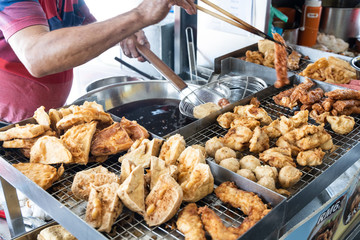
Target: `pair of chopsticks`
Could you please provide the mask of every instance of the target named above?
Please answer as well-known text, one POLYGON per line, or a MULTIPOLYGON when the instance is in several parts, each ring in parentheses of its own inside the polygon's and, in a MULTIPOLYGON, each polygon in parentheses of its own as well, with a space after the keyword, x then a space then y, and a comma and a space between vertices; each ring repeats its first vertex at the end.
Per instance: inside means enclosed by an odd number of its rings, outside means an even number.
POLYGON ((223 14, 230 18, 227 18, 221 15, 207 9, 198 5, 196 5, 197 9, 214 17, 233 25, 237 27, 266 39, 270 40, 287 48, 287 50, 293 51, 291 50, 293 49, 288 49, 289 47, 278 41, 277 41, 272 37, 251 25, 242 20, 213 3, 208 1, 209 0, 200 0, 223 14))

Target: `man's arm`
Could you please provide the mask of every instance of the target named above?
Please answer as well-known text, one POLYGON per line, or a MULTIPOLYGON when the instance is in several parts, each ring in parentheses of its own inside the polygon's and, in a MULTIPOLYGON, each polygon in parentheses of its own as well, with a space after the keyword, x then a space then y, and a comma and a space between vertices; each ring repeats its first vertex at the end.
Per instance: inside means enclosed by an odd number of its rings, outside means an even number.
MULTIPOLYGON (((48 27, 40 25, 31 26, 23 29, 17 32, 8 39, 9 43, 20 60, 34 77, 40 77, 55 73, 64 71, 85 63, 139 30, 145 27, 158 22, 164 18, 173 4, 179 5, 185 8, 188 13, 192 14, 196 11, 192 0, 144 0, 139 6, 131 11, 105 21, 77 27, 72 27, 49 31, 48 27)), ((132 48, 131 52, 133 57, 140 57, 132 48)))

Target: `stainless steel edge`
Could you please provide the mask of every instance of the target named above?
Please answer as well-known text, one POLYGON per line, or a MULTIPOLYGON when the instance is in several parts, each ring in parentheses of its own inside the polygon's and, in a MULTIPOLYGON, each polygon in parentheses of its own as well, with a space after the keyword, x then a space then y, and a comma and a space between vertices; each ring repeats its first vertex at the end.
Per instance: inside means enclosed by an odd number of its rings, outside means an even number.
MULTIPOLYGON (((48 193, 12 166, 7 161, 0 157, 0 176, 10 183, 14 187, 19 190, 24 194, 31 200, 40 207, 61 225, 65 228, 77 238, 80 240, 85 239, 107 239, 99 232, 93 228, 63 205, 57 200, 48 193)), ((13 199, 13 201, 17 201, 17 199, 13 199)))

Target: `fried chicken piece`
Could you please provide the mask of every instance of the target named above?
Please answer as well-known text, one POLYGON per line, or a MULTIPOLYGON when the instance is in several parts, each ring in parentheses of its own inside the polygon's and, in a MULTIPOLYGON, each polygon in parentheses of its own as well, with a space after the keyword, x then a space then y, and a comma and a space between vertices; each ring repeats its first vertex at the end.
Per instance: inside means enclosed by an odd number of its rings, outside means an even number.
POLYGON ((330 98, 326 98, 321 104, 323 108, 326 112, 330 112, 332 109, 333 103, 334 105, 335 100, 334 100, 330 98))
POLYGON ((178 229, 185 235, 185 240, 206 240, 205 233, 198 210, 197 205, 194 203, 189 203, 188 205, 184 207, 184 209, 180 211, 176 224, 178 229))
POLYGON ((278 168, 281 168, 288 165, 296 167, 296 165, 294 161, 291 156, 291 150, 290 148, 286 148, 274 147, 276 148, 271 148, 259 154, 259 159, 267 163, 271 166, 278 168))
POLYGON ((171 165, 175 164, 181 153, 185 150, 186 144, 184 138, 184 137, 179 134, 175 134, 165 141, 162 146, 160 152, 159 158, 165 161, 167 165, 171 165))
POLYGON ((291 70, 298 70, 299 68, 299 64, 301 56, 301 54, 294 50, 291 52, 292 53, 288 55, 287 60, 287 67, 291 70))
POLYGON ((348 89, 338 89, 325 93, 325 97, 326 96, 329 98, 336 100, 360 100, 360 91, 348 89))
POLYGON ((110 126, 102 130, 94 135, 91 145, 91 154, 95 156, 110 155, 118 153, 129 149, 133 143, 133 141, 125 130, 125 129, 121 127, 120 123, 115 123, 110 126))
POLYGON ((217 117, 217 121, 220 126, 224 128, 230 128, 230 125, 234 119, 239 115, 231 112, 227 112, 223 114, 222 114, 217 117))
POLYGON ((327 116, 326 119, 330 124, 333 131, 339 134, 346 134, 350 133, 353 129, 355 124, 354 118, 350 116, 342 115, 340 116, 327 116))
POLYGON ((217 137, 214 137, 206 141, 205 146, 206 153, 211 157, 215 157, 215 155, 216 151, 224 146, 222 139, 221 139, 217 137))
POLYGON ((257 153, 262 152, 267 149, 269 148, 269 138, 265 131, 263 131, 259 126, 257 127, 256 127, 253 133, 253 135, 249 142, 250 142, 249 148, 250 150, 250 152, 254 152, 257 153))
POLYGON ((291 155, 296 157, 301 150, 301 149, 295 145, 295 142, 290 142, 290 140, 288 140, 283 136, 281 136, 276 142, 276 146, 282 148, 287 148, 291 149, 291 155))
POLYGON ((263 64, 264 58, 262 53, 258 51, 252 51, 248 50, 247 52, 246 50, 245 56, 246 54, 246 58, 245 61, 255 63, 261 65, 263 64))
POLYGON ((307 124, 308 122, 309 111, 307 110, 300 110, 302 111, 298 111, 294 116, 289 119, 291 119, 293 123, 295 128, 301 127, 303 125, 307 124))
POLYGON ((204 225, 205 230, 209 233, 212 239, 217 240, 221 240, 225 239, 230 240, 235 240, 237 239, 249 229, 258 221, 254 220, 251 220, 248 218, 245 219, 240 226, 236 228, 234 227, 226 227, 223 223, 220 217, 216 215, 216 213, 207 206, 202 207, 197 211, 201 214, 201 220, 204 225))
POLYGON ((320 124, 324 124, 326 121, 327 116, 330 116, 330 113, 328 112, 324 112, 320 114, 318 114, 318 113, 315 109, 310 112, 310 117, 316 121, 316 122, 320 124))
POLYGON ((290 100, 290 96, 293 92, 295 89, 295 87, 294 87, 287 90, 281 92, 273 97, 274 102, 278 105, 290 108, 291 110, 294 107, 290 100))
POLYGON ((305 81, 296 86, 294 90, 290 96, 290 101, 294 104, 298 102, 300 100, 301 96, 307 94, 307 93, 311 87, 312 87, 316 84, 308 78, 305 78, 305 81))
POLYGON ((359 114, 360 112, 360 100, 337 100, 333 105, 333 110, 337 111, 335 112, 337 113, 332 115, 344 115, 359 114))
POLYGON ((313 104, 320 101, 323 97, 324 95, 324 91, 320 88, 316 88, 316 89, 309 91, 305 94, 301 95, 299 99, 302 104, 309 105, 313 104))
POLYGON ((277 138, 281 136, 282 135, 280 129, 280 121, 277 119, 268 125, 263 127, 263 131, 267 134, 269 138, 277 138))
POLYGON ((261 199, 257 194, 239 189, 237 187, 234 182, 227 181, 220 184, 214 191, 216 195, 222 202, 227 203, 236 208, 240 208, 242 212, 246 215, 252 220, 260 220, 264 215, 262 214, 268 210, 267 205, 261 199))
POLYGON ((99 121, 99 123, 105 126, 110 126, 113 122, 112 118, 111 118, 110 114, 98 110, 93 108, 80 108, 79 110, 75 112, 65 116, 59 121, 57 122, 56 127, 61 130, 70 128, 74 125, 76 125, 88 122, 95 121, 99 121))
POLYGON ((297 157, 296 159, 297 163, 301 166, 315 166, 320 165, 322 164, 322 160, 325 154, 325 152, 323 152, 321 148, 317 148, 309 150, 300 152, 297 157))
POLYGON ((256 107, 260 107, 260 102, 256 97, 252 97, 250 101, 250 104, 256 106, 256 107))
POLYGON ((183 201, 190 202, 196 202, 213 192, 214 186, 214 179, 210 169, 209 165, 205 163, 197 163, 191 172, 189 177, 181 183, 181 187, 183 191, 183 201))
POLYGON ((320 131, 312 135, 309 135, 297 141, 296 140, 296 144, 300 149, 304 150, 307 150, 315 148, 320 146, 325 143, 329 140, 331 139, 331 135, 326 132, 323 128, 321 125, 322 131, 320 131))
POLYGON ((271 117, 268 114, 263 108, 257 107, 253 105, 247 105, 241 106, 242 105, 234 107, 234 113, 236 113, 242 117, 248 117, 253 118, 260 121, 262 123, 260 124, 266 125, 270 124, 272 121, 271 117))
POLYGON ((136 141, 138 139, 146 139, 150 137, 149 133, 148 132, 144 127, 140 125, 135 121, 131 121, 127 119, 124 117, 123 116, 120 122, 120 126, 125 129, 129 136, 133 141, 136 141))
POLYGON ((278 177, 280 185, 284 188, 288 188, 296 184, 300 179, 302 175, 302 173, 300 170, 293 166, 284 166, 279 172, 279 177, 278 177))
POLYGON ((45 130, 44 126, 36 124, 28 124, 21 126, 17 124, 16 123, 15 127, 9 129, 5 131, 1 131, 0 134, 0 141, 5 141, 15 139, 28 139, 36 137, 44 133, 46 131, 45 130))
POLYGON ((234 150, 239 151, 243 150, 247 143, 249 142, 253 135, 253 132, 248 128, 244 126, 236 126, 238 127, 230 128, 229 130, 225 136, 224 135, 223 141, 224 145, 234 150))
POLYGON ((279 129, 282 135, 283 135, 292 130, 295 128, 294 123, 292 120, 284 116, 280 116, 279 129))
POLYGON ((68 148, 72 155, 74 163, 82 164, 86 165, 88 163, 91 143, 94 134, 97 126, 97 122, 89 122, 91 123, 86 123, 74 126, 67 130, 64 135, 61 136, 61 139, 67 148, 68 148))
POLYGON ((280 88, 286 85, 290 84, 290 80, 288 79, 287 72, 287 54, 285 46, 284 48, 285 42, 284 40, 279 33, 273 33, 273 35, 274 39, 283 44, 284 45, 282 45, 275 43, 274 50, 275 48, 275 58, 274 62, 276 73, 277 79, 274 85, 276 88, 280 88))
POLYGON ((244 126, 249 128, 254 131, 255 127, 260 126, 260 121, 257 120, 253 118, 249 117, 244 117, 238 116, 231 122, 230 127, 232 128, 238 126, 244 126))
POLYGON ((312 110, 314 110, 318 113, 316 114, 321 114, 325 112, 325 111, 321 104, 319 103, 314 103, 312 106, 312 110))

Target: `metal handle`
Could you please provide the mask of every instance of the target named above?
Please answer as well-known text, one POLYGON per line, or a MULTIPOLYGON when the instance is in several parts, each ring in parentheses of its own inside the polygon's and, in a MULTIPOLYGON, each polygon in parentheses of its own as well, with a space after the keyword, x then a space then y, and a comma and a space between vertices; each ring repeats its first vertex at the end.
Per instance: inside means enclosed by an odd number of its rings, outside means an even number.
POLYGON ((187 27, 185 30, 187 44, 188 56, 189 63, 190 79, 193 84, 193 76, 195 76, 195 80, 199 79, 198 78, 197 73, 196 59, 195 54, 194 41, 193 30, 191 27, 187 27))
POLYGON ((156 78, 150 75, 149 75, 142 71, 129 64, 123 60, 117 57, 115 57, 115 60, 119 62, 127 67, 132 70, 147 78, 153 80, 151 79, 156 79, 156 78))
POLYGON ((175 87, 180 91, 181 91, 189 86, 170 68, 147 47, 139 44, 136 40, 135 42, 137 50, 141 53, 143 57, 147 59, 165 78, 166 79, 172 82, 175 87))

